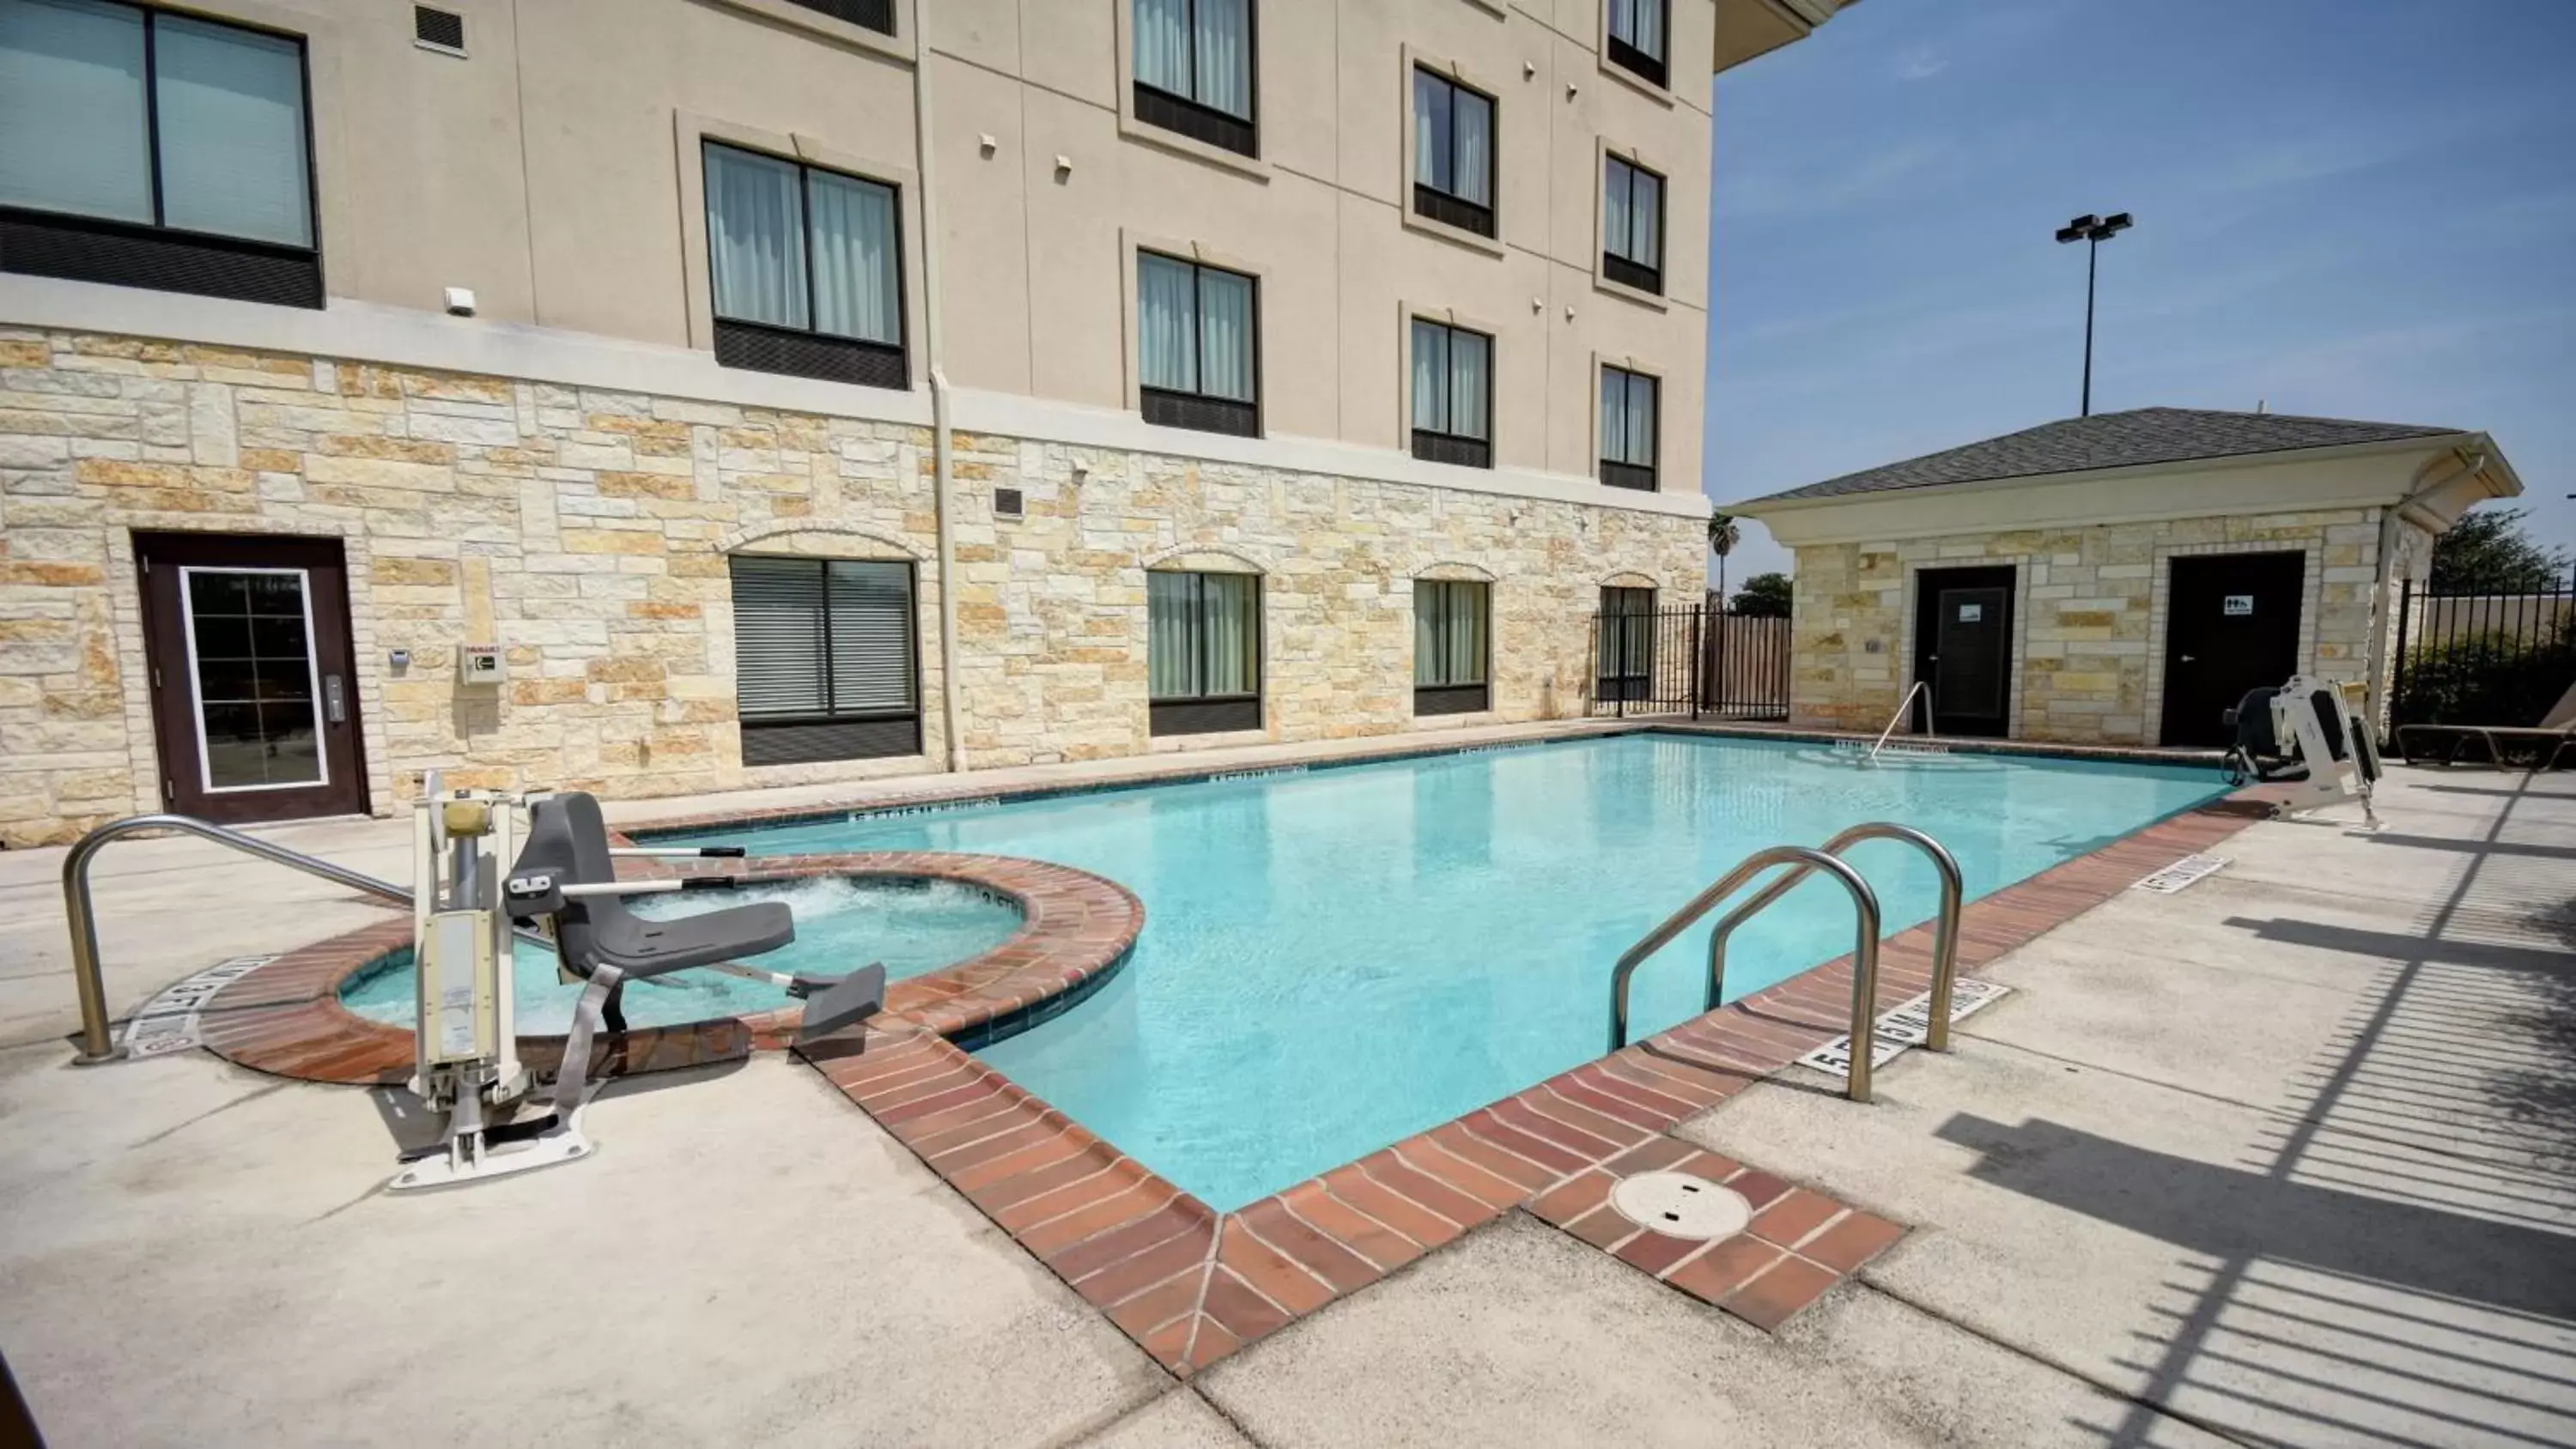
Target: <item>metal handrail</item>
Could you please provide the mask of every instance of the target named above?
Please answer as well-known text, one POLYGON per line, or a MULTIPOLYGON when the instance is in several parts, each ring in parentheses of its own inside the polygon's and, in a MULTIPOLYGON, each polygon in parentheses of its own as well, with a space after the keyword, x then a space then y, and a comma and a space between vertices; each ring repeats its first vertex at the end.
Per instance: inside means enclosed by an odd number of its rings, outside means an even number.
POLYGON ((1907 692, 1888 724, 1869 751, 1868 759, 1873 762, 1884 748, 1897 727, 1906 717, 1917 694, 1928 694, 1930 687, 1929 680, 1918 680, 1907 692))
POLYGON ((1841 881, 1852 896, 1856 915, 1852 1002, 1852 1038, 1856 1045, 1846 1094, 1854 1101, 1870 1101, 1870 1043, 1874 1021, 1880 912, 1875 892, 1846 861, 1813 847, 1781 845, 1754 852, 1716 883, 1699 894, 1620 957, 1613 974, 1609 1049, 1615 1053, 1628 1043, 1630 979, 1639 964, 1672 941, 1697 920, 1762 871, 1792 862, 1801 866, 1800 875, 1820 868, 1841 881))
POLYGON ((414 897, 408 889, 192 816, 158 813, 122 818, 92 829, 71 847, 64 864, 63 879, 75 979, 82 1017, 82 1033, 76 1063, 94 1064, 116 1059, 111 1019, 100 968, 95 918, 90 896, 89 863, 108 842, 144 830, 172 830, 201 837, 380 898, 410 906, 414 897))
MULTIPOLYGON (((1914 828, 1887 821, 1855 825, 1833 836, 1819 849, 1838 859, 1850 845, 1869 839, 1889 839, 1914 844, 1930 857, 1940 880, 1939 914, 1937 918, 1926 1046, 1933 1051, 1948 1052, 1960 913, 1964 894, 1963 875, 1953 855, 1933 837, 1914 828)), ((1726 943, 1733 930, 1803 881, 1813 868, 1804 866, 1775 879, 1720 921, 1711 936, 1707 1010, 1716 1010, 1723 1002, 1726 943)))

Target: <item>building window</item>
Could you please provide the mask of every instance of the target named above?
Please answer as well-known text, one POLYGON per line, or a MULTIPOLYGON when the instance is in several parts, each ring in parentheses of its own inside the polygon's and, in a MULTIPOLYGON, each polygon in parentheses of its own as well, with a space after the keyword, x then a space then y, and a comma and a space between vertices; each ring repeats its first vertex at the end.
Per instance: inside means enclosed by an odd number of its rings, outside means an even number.
POLYGON ((890 36, 895 35, 894 0, 790 0, 790 2, 857 26, 890 36))
POLYGON ((1492 467, 1490 390, 1492 338, 1480 333, 1418 318, 1411 321, 1411 414, 1413 455, 1419 459, 1482 468, 1492 467))
POLYGON ((1255 42, 1252 0, 1133 0, 1134 106, 1138 120, 1241 155, 1256 156, 1254 61, 1255 42))
POLYGON ((1605 156, 1603 234, 1603 273, 1613 282, 1658 295, 1663 294, 1661 271, 1664 177, 1615 156, 1605 156))
POLYGON ((1173 572, 1148 572, 1150 734, 1167 735, 1261 729, 1259 579, 1252 575, 1173 572))
POLYGON ((1600 431, 1601 441, 1600 480, 1607 485, 1650 491, 1658 488, 1657 461, 1658 378, 1605 365, 1601 375, 1600 431))
POLYGON ((1484 582, 1416 580, 1414 584, 1415 638, 1414 712, 1419 717, 1489 710, 1490 586, 1484 582))
POLYGON ((1257 344, 1257 282, 1250 276, 1142 251, 1138 257, 1138 314, 1140 405, 1147 422, 1243 436, 1259 435, 1257 344))
POLYGON ((1487 237, 1496 235, 1493 196, 1494 160, 1494 100, 1428 70, 1416 69, 1414 76, 1414 210, 1422 216, 1487 237))
POLYGON ((318 309, 324 302, 312 179, 305 52, 302 39, 102 0, 0 0, 0 270, 318 309))
POLYGON ((1608 0, 1608 59, 1659 87, 1668 85, 1667 44, 1670 0, 1608 0))
POLYGON ((918 707, 914 575, 911 563, 736 555, 731 561, 737 701, 745 766, 914 755, 922 750, 918 707))
POLYGON ((1602 589, 1596 646, 1596 701, 1645 700, 1652 697, 1655 646, 1656 592, 1653 588, 1607 586, 1602 589))
POLYGON ((708 247, 717 361, 728 366, 891 388, 907 388, 897 191, 884 184, 708 141, 704 147, 708 247))

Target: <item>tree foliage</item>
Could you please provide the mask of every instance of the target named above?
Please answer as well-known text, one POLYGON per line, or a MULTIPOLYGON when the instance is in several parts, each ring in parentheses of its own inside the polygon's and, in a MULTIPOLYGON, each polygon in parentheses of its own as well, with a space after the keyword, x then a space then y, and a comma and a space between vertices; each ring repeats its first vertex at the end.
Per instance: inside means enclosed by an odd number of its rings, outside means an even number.
POLYGON ((2543 545, 2530 537, 2523 523, 2529 511, 2518 507, 2471 511, 2435 540, 2429 586, 2440 594, 2504 594, 2527 593, 2565 587, 2572 561, 2565 550, 2543 545))
POLYGON ((1733 597, 1729 611, 1739 616, 1788 618, 1792 613, 1793 585, 1789 576, 1779 572, 1767 572, 1750 577, 1733 597))

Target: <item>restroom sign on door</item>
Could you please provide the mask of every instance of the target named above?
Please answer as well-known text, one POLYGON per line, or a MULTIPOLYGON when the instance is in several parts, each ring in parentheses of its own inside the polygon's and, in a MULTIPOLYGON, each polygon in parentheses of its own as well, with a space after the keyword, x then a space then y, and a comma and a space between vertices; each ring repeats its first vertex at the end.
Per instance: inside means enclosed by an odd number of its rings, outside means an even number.
POLYGON ((2249 616, 2254 612, 2254 596, 2250 594, 2231 594, 2224 596, 2223 613, 2228 617, 2249 616))

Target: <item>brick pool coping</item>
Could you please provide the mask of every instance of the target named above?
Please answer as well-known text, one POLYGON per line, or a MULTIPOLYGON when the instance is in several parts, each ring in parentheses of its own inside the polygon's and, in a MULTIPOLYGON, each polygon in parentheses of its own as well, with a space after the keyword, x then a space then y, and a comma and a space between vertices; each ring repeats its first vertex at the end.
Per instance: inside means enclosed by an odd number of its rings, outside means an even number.
MULTIPOLYGON (((913 852, 866 852, 789 856, 707 863, 685 873, 724 874, 762 882, 829 877, 951 881, 985 890, 1018 906, 1024 923, 1007 941, 967 961, 888 985, 884 1019, 974 1042, 997 1039, 1047 1019, 1082 999, 1123 965, 1144 922, 1143 903, 1122 885, 1070 867, 1013 857, 913 852)), ((402 915, 291 951, 222 987, 198 1012, 205 1047, 237 1065, 302 1080, 358 1086, 404 1082, 414 1069, 414 1032, 350 1013, 337 995, 344 981, 412 944, 412 920, 402 915)), ((781 1050, 791 1045, 804 1008, 799 1003, 745 1016, 603 1034, 594 1047, 593 1077, 639 1074, 740 1059, 753 1049, 781 1050)), ((517 1046, 523 1062, 541 1074, 558 1068, 566 1039, 560 1034, 521 1034, 517 1046)), ((629 860, 629 875, 670 873, 629 860)))
MULTIPOLYGON (((798 1051, 861 1108, 1174 1374, 1186 1376, 1518 1208, 1763 1328, 1775 1328, 1903 1234, 1903 1225, 1850 1209, 1810 1189, 1782 1183, 1797 1235, 1763 1229, 1705 1250, 1633 1249, 1637 1233, 1613 1226, 1600 1205, 1612 1183, 1650 1155, 1693 1150, 1663 1134, 1784 1068, 1848 1028, 1852 960, 1847 955, 1234 1211, 1220 1214, 938 1034, 895 1024, 853 1029, 798 1051)), ((2178 814, 1966 905, 1960 922, 1959 967, 1982 966, 2112 897, 2182 855, 2203 852, 2269 812, 2262 795, 2246 791, 2178 814)), ((1878 1012, 1930 989, 1932 925, 1926 922, 1890 938, 1881 949, 1878 1012)), ((1779 1180, 1723 1159, 1724 1176, 1779 1180)))

